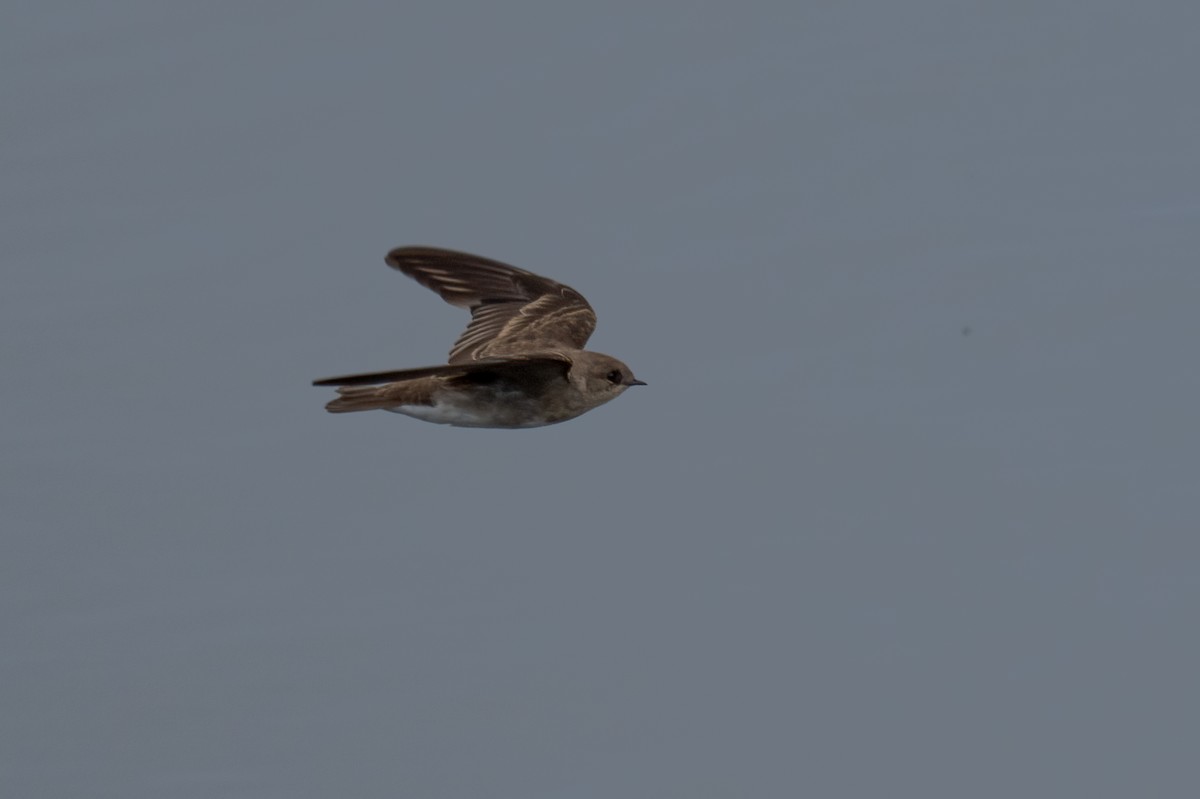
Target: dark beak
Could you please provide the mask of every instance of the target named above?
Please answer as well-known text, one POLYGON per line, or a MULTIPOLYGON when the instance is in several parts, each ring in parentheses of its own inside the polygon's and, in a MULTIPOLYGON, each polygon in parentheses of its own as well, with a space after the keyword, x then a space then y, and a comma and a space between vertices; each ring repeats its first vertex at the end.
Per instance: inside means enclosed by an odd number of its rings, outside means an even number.
POLYGON ((631 386, 644 386, 648 384, 643 381, 635 379, 633 379, 626 385, 631 386))

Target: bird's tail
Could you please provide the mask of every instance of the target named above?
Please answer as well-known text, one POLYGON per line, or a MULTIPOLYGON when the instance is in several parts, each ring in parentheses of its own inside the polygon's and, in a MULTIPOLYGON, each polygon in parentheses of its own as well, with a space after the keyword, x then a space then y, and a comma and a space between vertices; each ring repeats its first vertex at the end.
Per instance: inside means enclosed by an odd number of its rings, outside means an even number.
POLYGON ((326 404, 325 409, 331 413, 343 413, 372 410, 385 408, 396 405, 396 400, 385 395, 384 386, 343 386, 337 389, 339 397, 326 404))
POLYGON ((459 375, 475 366, 454 366, 446 364, 437 366, 350 375, 314 380, 313 386, 337 386, 339 397, 326 405, 326 410, 332 413, 344 413, 389 408, 404 404, 432 404, 432 392, 442 376, 459 375))

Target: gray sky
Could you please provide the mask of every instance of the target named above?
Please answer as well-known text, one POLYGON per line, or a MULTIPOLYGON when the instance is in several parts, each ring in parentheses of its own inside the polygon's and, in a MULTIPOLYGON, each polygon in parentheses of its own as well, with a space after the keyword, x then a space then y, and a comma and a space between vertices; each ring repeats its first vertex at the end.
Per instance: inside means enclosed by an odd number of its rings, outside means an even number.
POLYGON ((1 303, 0 479, 0 794, 15 797, 512 797, 1158 797, 1197 795, 1200 436, 1200 313, 1199 7, 1194 3, 876 3, 827 5, 513 4, 28 4, 0 26, 0 227, 8 254, 1 303), (386 250, 405 243, 468 249, 548 275, 583 291, 600 314, 592 348, 620 357, 651 385, 568 424, 529 431, 460 430, 382 413, 328 417, 312 377, 439 363, 468 317, 382 264, 386 250))

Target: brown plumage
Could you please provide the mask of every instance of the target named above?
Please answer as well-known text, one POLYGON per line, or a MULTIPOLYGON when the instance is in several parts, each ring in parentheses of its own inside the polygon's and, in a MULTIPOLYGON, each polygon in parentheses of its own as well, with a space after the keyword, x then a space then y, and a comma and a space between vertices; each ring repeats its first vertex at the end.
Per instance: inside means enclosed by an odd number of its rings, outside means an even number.
POLYGON ((447 365, 334 377, 313 381, 316 386, 338 386, 339 397, 325 406, 332 413, 384 409, 439 423, 475 427, 534 427, 571 419, 618 396, 631 385, 643 385, 623 363, 609 356, 581 349, 595 328, 596 315, 585 299, 574 289, 521 269, 477 256, 429 247, 403 247, 390 251, 386 263, 435 291, 448 303, 471 310, 472 320, 452 348, 447 365))
POLYGON ((471 310, 472 320, 451 350, 449 360, 451 364, 492 356, 522 353, 545 349, 582 349, 595 329, 597 316, 584 297, 572 288, 521 269, 475 255, 429 247, 401 247, 391 251, 385 259, 387 264, 436 292, 448 303, 471 310))

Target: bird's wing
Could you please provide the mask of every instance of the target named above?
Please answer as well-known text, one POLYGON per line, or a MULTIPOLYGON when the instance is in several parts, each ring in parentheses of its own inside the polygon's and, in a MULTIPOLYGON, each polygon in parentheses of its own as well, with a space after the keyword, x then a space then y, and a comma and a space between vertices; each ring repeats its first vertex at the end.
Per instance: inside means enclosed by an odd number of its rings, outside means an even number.
POLYGON ((474 361, 425 367, 348 375, 313 380, 313 386, 349 386, 376 385, 432 377, 439 377, 466 383, 487 383, 495 376, 502 376, 512 380, 518 380, 525 376, 543 377, 557 373, 565 373, 572 363, 570 359, 558 353, 549 352, 479 359, 474 361))
POLYGON ((401 247, 391 251, 385 259, 388 264, 436 292, 449 304, 471 310, 472 320, 450 351, 449 363, 454 364, 490 357, 559 349, 582 349, 595 327, 596 317, 590 305, 577 291, 554 281, 502 263, 474 255, 431 247, 401 247))
POLYGON ((314 381, 314 385, 337 385, 339 397, 326 404, 326 411, 337 413, 392 408, 398 405, 433 405, 438 392, 444 388, 472 390, 484 386, 491 386, 502 392, 513 391, 533 397, 552 391, 559 382, 564 386, 571 362, 567 357, 553 353, 535 355, 483 359, 466 363, 330 378, 314 381))

